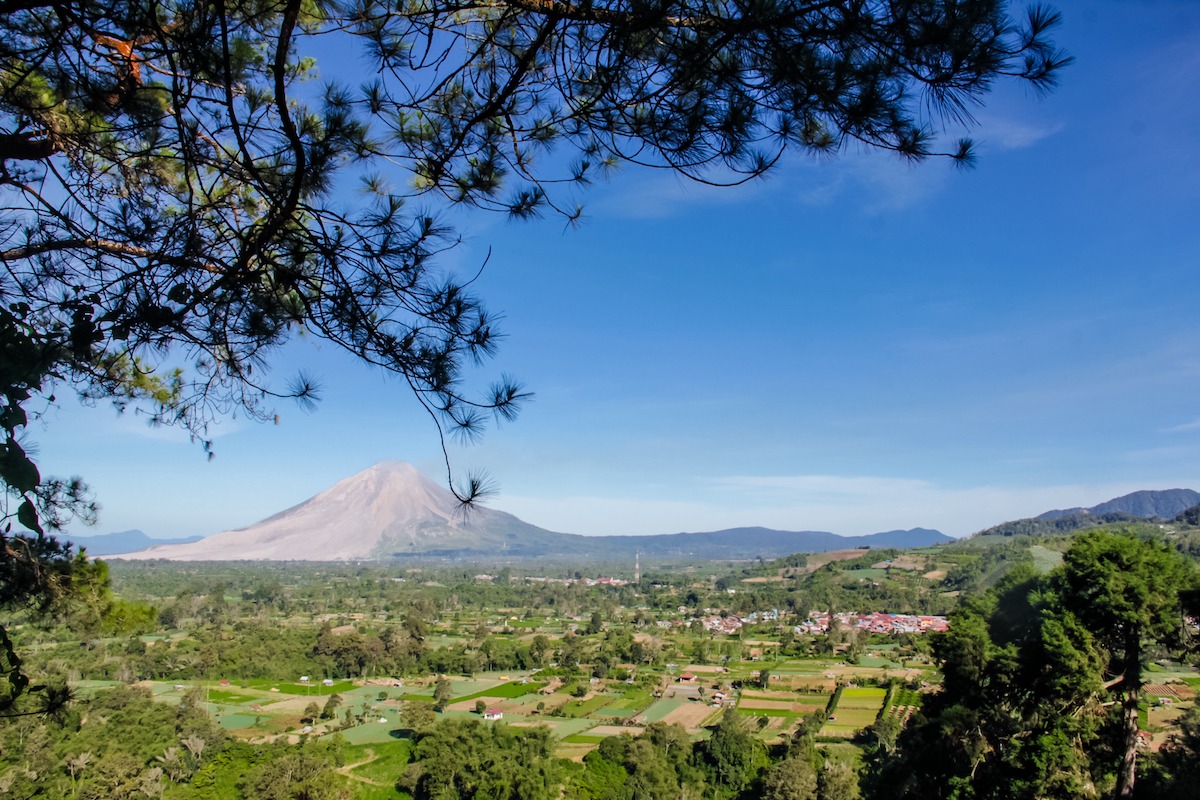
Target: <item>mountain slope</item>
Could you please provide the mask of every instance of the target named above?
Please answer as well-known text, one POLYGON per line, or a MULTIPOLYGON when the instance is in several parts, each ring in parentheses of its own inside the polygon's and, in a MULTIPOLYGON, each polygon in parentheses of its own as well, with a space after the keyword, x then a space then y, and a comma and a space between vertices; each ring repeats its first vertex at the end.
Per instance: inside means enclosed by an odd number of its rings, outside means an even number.
POLYGON ((1126 514, 1131 516, 1144 518, 1157 517, 1167 519, 1173 518, 1185 510, 1200 503, 1200 493, 1189 489, 1172 489, 1168 490, 1146 490, 1134 492, 1087 508, 1062 509, 1049 511, 1040 515, 1035 519, 1055 519, 1078 514, 1126 514))
POLYGON ((914 547, 950 541, 950 537, 930 530, 894 531, 869 536, 843 537, 827 532, 799 532, 752 528, 652 536, 584 536, 547 531, 503 512, 485 508, 473 509, 464 517, 453 494, 404 462, 384 462, 343 480, 319 495, 243 529, 223 532, 191 544, 160 546, 118 556, 125 559, 214 560, 286 560, 331 561, 424 557, 484 559, 488 560, 557 557, 601 560, 630 559, 635 552, 653 556, 710 559, 776 557, 798 552, 813 552, 860 547, 914 547))
POLYGON ((521 540, 530 545, 551 534, 503 512, 480 507, 463 516, 456 497, 405 462, 382 462, 342 481, 306 501, 243 529, 218 533, 193 544, 157 547, 122 556, 129 559, 214 560, 294 560, 333 561, 381 558, 417 552, 480 549, 502 555, 508 544, 521 540))

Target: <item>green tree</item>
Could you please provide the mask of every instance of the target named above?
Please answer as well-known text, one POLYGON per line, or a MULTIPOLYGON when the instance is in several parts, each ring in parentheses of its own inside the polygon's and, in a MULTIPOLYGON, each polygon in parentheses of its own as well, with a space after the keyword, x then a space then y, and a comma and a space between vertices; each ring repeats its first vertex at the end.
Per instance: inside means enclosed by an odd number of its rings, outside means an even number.
POLYGON ((403 702, 401 709, 401 718, 406 726, 412 730, 420 730, 432 725, 435 719, 433 708, 429 703, 411 700, 403 702))
MULTIPOLYGON (((377 0, 346 4, 322 0, 191 2, 28 0, 0 8, 0 161, 4 166, 0 250, 7 321, 4 345, 20 348, 26 387, 3 401, 13 413, 52 379, 72 384, 89 398, 148 405, 153 421, 182 425, 204 441, 208 422, 229 410, 269 419, 274 397, 315 398, 314 385, 304 377, 283 388, 266 380, 263 368, 277 349, 301 329, 403 378, 442 428, 477 433, 488 415, 512 416, 526 393, 509 381, 475 394, 464 389, 464 366, 493 352, 497 328, 465 284, 442 276, 433 259, 457 237, 411 200, 432 207, 458 204, 525 217, 550 212, 575 220, 581 213, 570 193, 623 161, 663 168, 709 183, 735 183, 768 171, 788 149, 829 154, 854 141, 915 161, 942 154, 963 164, 972 157, 968 140, 942 147, 933 136, 939 119, 970 121, 966 110, 1008 76, 1045 90, 1067 59, 1046 38, 1058 17, 1038 6, 1019 22, 999 0, 715 4, 684 0, 669 10, 617 0, 599 5, 518 0, 433 3, 411 11, 377 0), (363 55, 374 63, 369 78, 326 70, 324 87, 309 83, 319 48, 363 55), (339 189, 364 186, 366 200, 349 206, 339 189)), ((3 478, 24 507, 38 490, 8 471, 3 478)), ((470 481, 459 491, 469 500, 481 487, 470 481)))
POLYGON ((1121 710, 1120 758, 1115 795, 1121 798, 1132 798, 1136 776, 1138 744, 1138 706, 1144 681, 1143 670, 1148 647, 1180 647, 1184 613, 1181 594, 1198 586, 1196 569, 1165 543, 1107 531, 1094 531, 1080 535, 1065 554, 1059 583, 1063 603, 1096 638, 1105 650, 1104 687, 1118 696, 1121 710))
MULTIPOLYGON (((509 378, 477 387, 467 368, 494 353, 499 329, 465 280, 444 274, 436 257, 459 239, 434 212, 456 205, 528 217, 548 212, 579 219, 573 192, 622 162, 666 169, 706 183, 736 183, 767 172, 789 150, 829 154, 855 142, 916 161, 940 154, 962 164, 973 158, 968 139, 942 147, 934 135, 940 121, 962 122, 1001 78, 1013 78, 1046 90, 1067 60, 1047 38, 1059 17, 1038 5, 1017 21, 1002 0, 714 3, 682 0, 668 8, 625 0, 581 4, 555 0, 471 0, 398 7, 382 0, 229 0, 222 2, 127 0, 25 0, 0 4, 0 264, 0 520, 41 535, 73 517, 92 519, 95 508, 80 481, 43 477, 20 439, 59 386, 87 399, 143 409, 152 423, 182 426, 212 454, 207 426, 225 413, 271 420, 277 399, 316 400, 318 387, 304 374, 282 385, 268 377, 272 355, 301 330, 401 379, 429 413, 440 435, 476 436, 490 418, 511 419, 529 394, 509 378), (318 50, 364 56, 372 62, 369 78, 328 70, 322 87, 312 83, 318 50)), ((482 494, 486 482, 473 477, 450 486, 467 503, 482 494)), ((9 674, 21 685, 23 673, 6 645, 9 674)))
POLYGON ((819 800, 857 800, 861 795, 857 774, 851 766, 842 762, 828 762, 819 773, 817 796, 819 800))
POLYGON ((1080 798, 1111 792, 1118 797, 1131 797, 1136 766, 1137 704, 1142 682, 1142 663, 1150 647, 1178 646, 1184 615, 1183 599, 1197 582, 1196 569, 1163 543, 1105 529, 1080 534, 1065 553, 1063 565, 1046 577, 1037 576, 1029 565, 1014 567, 1000 585, 986 595, 966 599, 953 615, 949 632, 933 638, 933 650, 943 667, 942 691, 928 698, 922 711, 899 737, 897 758, 885 762, 873 783, 879 796, 1005 798, 1080 798))
POLYGON ((503 800, 550 800, 559 796, 561 775, 554 753, 555 742, 547 728, 515 729, 505 725, 484 725, 474 719, 442 721, 420 735, 414 750, 414 761, 399 784, 417 800, 440 800, 444 798, 503 800))
POLYGON ((766 752, 762 743, 750 734, 742 716, 730 709, 725 711, 709 739, 701 745, 700 754, 714 786, 724 790, 726 796, 737 795, 754 780, 758 772, 768 761, 766 752))
POLYGON ((320 711, 319 718, 323 720, 335 719, 337 709, 344 700, 339 693, 335 693, 330 695, 320 711))
POLYGON ((448 705, 453 695, 453 691, 451 683, 447 678, 439 677, 435 685, 433 693, 434 703, 433 707, 435 711, 440 712, 448 705))
POLYGON ((770 767, 765 774, 762 783, 761 800, 816 800, 817 796, 818 780, 817 773, 810 761, 804 758, 788 757, 770 767))
MULTIPOLYGON (((4 613, 6 622, 12 614, 21 613, 34 622, 53 621, 83 633, 96 633, 111 610, 124 608, 111 598, 109 573, 106 564, 90 561, 67 544, 45 535, 15 536, 0 533, 0 612, 4 613)), ((32 713, 57 713, 70 698, 70 692, 62 682, 32 684, 5 626, 0 623, 0 718, 32 713)))
POLYGON ((326 754, 306 750, 299 752, 281 755, 251 769, 243 778, 242 787, 246 795, 260 800, 337 800, 345 796, 345 782, 335 772, 336 764, 331 762, 326 754))
POLYGON ((933 650, 943 669, 942 691, 927 697, 921 710, 899 737, 895 758, 873 758, 872 791, 878 797, 969 798, 1080 798, 1095 792, 1105 778, 1093 770, 1088 748, 1095 739, 1103 716, 1096 700, 1102 658, 1093 638, 1072 615, 1064 613, 1047 590, 1048 581, 1021 567, 986 595, 966 598, 951 616, 950 630, 933 638, 933 650))

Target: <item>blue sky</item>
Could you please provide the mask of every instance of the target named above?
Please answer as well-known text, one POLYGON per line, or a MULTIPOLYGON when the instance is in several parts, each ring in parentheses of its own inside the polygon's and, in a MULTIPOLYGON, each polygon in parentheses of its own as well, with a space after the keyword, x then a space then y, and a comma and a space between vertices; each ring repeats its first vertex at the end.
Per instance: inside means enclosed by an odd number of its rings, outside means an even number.
MULTIPOLYGON (((492 428, 481 444, 452 452, 455 470, 485 469, 501 489, 490 505, 552 530, 590 534, 647 534, 754 525, 855 534, 924 525, 956 536, 1051 508, 1094 504, 1132 489, 1200 488, 1200 316, 1195 312, 1200 259, 1200 2, 1070 2, 1055 3, 1065 17, 1056 39, 1077 58, 1048 98, 1004 86, 978 114, 979 165, 964 173, 938 161, 916 166, 850 148, 832 162, 792 159, 765 181, 725 191, 700 187, 668 174, 628 168, 589 192, 584 226, 566 231, 558 220, 516 224, 485 214, 459 220, 468 240, 445 264, 471 271, 492 247, 491 259, 477 287, 508 333, 498 357, 478 373, 483 383, 502 372, 520 377, 537 396, 516 422, 492 428)), ((138 528, 153 536, 208 534, 246 525, 289 506, 382 459, 408 460, 444 481, 435 430, 402 385, 325 346, 297 340, 275 362, 281 379, 301 365, 321 379, 325 398, 314 413, 281 404, 278 426, 230 419, 214 430, 216 457, 211 462, 178 431, 148 429, 136 415, 64 402, 31 431, 44 473, 83 475, 104 507, 95 533, 138 528)))

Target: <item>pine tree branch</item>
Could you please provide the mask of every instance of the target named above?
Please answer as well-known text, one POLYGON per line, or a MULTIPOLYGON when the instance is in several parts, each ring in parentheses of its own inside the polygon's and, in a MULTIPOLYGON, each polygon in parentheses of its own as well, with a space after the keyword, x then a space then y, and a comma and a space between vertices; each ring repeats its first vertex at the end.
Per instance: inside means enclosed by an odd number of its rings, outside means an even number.
POLYGON ((24 134, 0 134, 0 163, 11 160, 28 161, 38 161, 45 160, 60 150, 50 138, 30 133, 24 134))
POLYGON ((144 248, 116 241, 85 237, 78 237, 32 243, 0 252, 0 262, 6 262, 30 259, 43 254, 73 250, 87 250, 122 256, 145 259, 187 269, 197 269, 216 274, 224 274, 225 270, 213 263, 181 258, 157 250, 144 248))

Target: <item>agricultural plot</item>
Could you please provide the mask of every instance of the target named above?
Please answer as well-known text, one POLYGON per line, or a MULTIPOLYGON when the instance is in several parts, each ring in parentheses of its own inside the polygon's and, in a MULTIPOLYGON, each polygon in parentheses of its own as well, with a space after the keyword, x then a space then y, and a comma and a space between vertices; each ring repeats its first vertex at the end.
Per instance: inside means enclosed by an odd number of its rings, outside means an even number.
POLYGON ((376 787, 382 790, 379 796, 391 798, 396 796, 394 787, 397 777, 401 775, 409 762, 411 747, 407 740, 399 739, 379 747, 373 747, 369 745, 348 745, 345 752, 347 764, 338 770, 366 787, 376 787))
POLYGON ((704 703, 698 702, 691 702, 679 706, 668 713, 661 721, 667 724, 675 724, 680 725, 691 732, 710 723, 724 711, 716 709, 704 703))
POLYGON ((640 716, 644 717, 647 722, 660 722, 672 712, 679 707, 691 703, 692 701, 674 698, 662 698, 657 700, 646 709, 640 716))
POLYGON ((617 696, 604 694, 598 694, 583 700, 572 700, 560 707, 561 712, 568 718, 576 718, 585 717, 598 711, 614 701, 617 696))
POLYGON ((883 707, 886 697, 886 690, 874 688, 845 688, 840 698, 825 724, 821 729, 819 735, 837 738, 851 738, 859 731, 874 723, 883 707))
POLYGON ((798 696, 796 692, 761 691, 759 692, 743 692, 738 703, 738 713, 760 716, 793 718, 824 710, 828 703, 828 695, 815 693, 803 693, 798 696))
POLYGON ((393 720, 383 723, 377 722, 359 725, 334 733, 326 734, 325 739, 339 734, 346 743, 356 745, 394 743, 408 736, 409 732, 401 728, 393 720))

